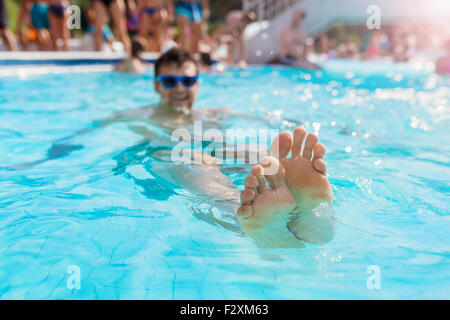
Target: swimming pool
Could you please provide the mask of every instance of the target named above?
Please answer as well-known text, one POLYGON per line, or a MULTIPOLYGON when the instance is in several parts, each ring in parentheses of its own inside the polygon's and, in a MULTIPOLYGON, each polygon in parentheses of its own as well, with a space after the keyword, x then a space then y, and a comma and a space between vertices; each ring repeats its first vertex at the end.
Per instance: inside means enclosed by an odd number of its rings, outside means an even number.
MULTIPOLYGON (((228 108, 262 117, 269 121, 252 122, 235 120, 234 126, 270 126, 283 130, 293 129, 291 119, 301 121, 308 130, 318 133, 327 150, 328 173, 336 197, 335 210, 339 222, 335 239, 326 245, 308 245, 303 249, 260 249, 248 238, 240 233, 236 223, 207 199, 159 178, 152 165, 155 160, 147 153, 149 145, 135 128, 158 131, 142 121, 116 123, 81 134, 74 134, 115 113, 156 103, 159 99, 152 89, 151 75, 131 76, 106 73, 62 74, 0 78, 0 236, 0 299, 379 299, 450 299, 450 227, 449 204, 450 78, 436 76, 417 65, 365 62, 335 61, 327 64, 324 71, 310 73, 283 67, 252 67, 247 70, 229 70, 223 75, 203 75, 197 108, 228 108), (74 267, 79 273, 78 286, 71 286, 74 267), (41 162, 50 154, 54 160, 41 162), (59 145, 60 138, 72 136, 59 145)), ((224 173, 240 187, 251 167, 243 165, 224 173)))

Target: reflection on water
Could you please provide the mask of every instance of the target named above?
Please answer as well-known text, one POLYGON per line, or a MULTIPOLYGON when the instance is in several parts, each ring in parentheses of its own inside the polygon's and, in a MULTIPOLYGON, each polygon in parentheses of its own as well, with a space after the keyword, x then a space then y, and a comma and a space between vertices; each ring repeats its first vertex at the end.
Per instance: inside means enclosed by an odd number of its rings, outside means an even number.
POLYGON ((0 251, 0 298, 182 298, 237 299, 351 298, 448 298, 449 242, 449 161, 450 79, 429 74, 401 64, 330 62, 321 73, 308 73, 288 68, 254 67, 245 72, 231 70, 222 76, 204 75, 197 109, 226 108, 252 115, 254 119, 217 115, 205 128, 272 128, 286 131, 301 122, 307 130, 317 132, 326 147, 330 181, 336 196, 335 211, 339 222, 335 239, 324 246, 309 245, 303 250, 262 250, 240 232, 228 203, 232 196, 215 187, 207 194, 201 192, 201 176, 220 186, 225 176, 237 193, 251 167, 243 162, 223 166, 219 173, 184 164, 174 174, 168 156, 175 142, 170 142, 171 130, 166 130, 163 123, 152 123, 136 118, 99 125, 98 120, 157 102, 158 97, 151 89, 150 76, 132 77, 106 74, 50 75, 22 80, 11 78, 0 83, 0 167, 10 170, 0 170, 0 230, 4 245, 0 251), (79 265, 82 275, 80 291, 69 290, 64 286, 69 265, 79 265), (366 285, 368 266, 377 265, 381 271, 382 290, 369 290, 366 285), (182 175, 191 185, 180 185, 182 175))

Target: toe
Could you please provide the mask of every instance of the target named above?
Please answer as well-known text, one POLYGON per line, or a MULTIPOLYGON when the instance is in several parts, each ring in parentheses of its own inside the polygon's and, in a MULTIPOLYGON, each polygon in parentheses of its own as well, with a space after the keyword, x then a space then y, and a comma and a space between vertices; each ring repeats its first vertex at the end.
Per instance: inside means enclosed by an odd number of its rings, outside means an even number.
POLYGON ((258 183, 257 186, 257 191, 260 192, 266 190, 266 185, 264 178, 264 168, 260 165, 256 165, 258 166, 253 167, 251 174, 256 177, 258 183))
POLYGON ((325 162, 321 159, 316 159, 315 161, 314 159, 312 163, 314 168, 319 172, 323 174, 326 174, 326 170, 327 170, 325 162))
POLYGON ((301 128, 298 128, 294 130, 294 139, 292 148, 291 157, 294 159, 298 158, 300 155, 304 140, 307 134, 307 132, 305 129, 301 128))
POLYGON ((312 156, 313 150, 318 141, 318 139, 317 135, 313 134, 309 134, 306 140, 303 152, 303 158, 310 160, 312 156))
POLYGON ((318 143, 314 148, 314 156, 313 161, 315 160, 322 159, 324 158, 325 152, 326 150, 323 144, 318 143))
POLYGON ((253 213, 252 207, 249 205, 242 205, 238 210, 237 212, 238 216, 245 218, 251 217, 253 213))
POLYGON ((292 146, 293 140, 292 136, 290 132, 282 132, 275 138, 272 144, 271 149, 272 156, 278 159, 282 159, 286 158, 291 150, 292 146))
POLYGON ((241 193, 241 203, 245 205, 246 204, 251 204, 256 196, 256 192, 255 190, 250 188, 245 188, 241 193))
POLYGON ((256 189, 258 186, 258 180, 255 175, 251 174, 245 179, 244 184, 244 186, 248 188, 252 188, 256 189))
POLYGON ((284 175, 284 170, 283 168, 277 159, 272 157, 267 157, 263 159, 262 163, 264 170, 264 175, 265 177, 269 182, 272 188, 275 189, 279 188, 287 184, 284 175))

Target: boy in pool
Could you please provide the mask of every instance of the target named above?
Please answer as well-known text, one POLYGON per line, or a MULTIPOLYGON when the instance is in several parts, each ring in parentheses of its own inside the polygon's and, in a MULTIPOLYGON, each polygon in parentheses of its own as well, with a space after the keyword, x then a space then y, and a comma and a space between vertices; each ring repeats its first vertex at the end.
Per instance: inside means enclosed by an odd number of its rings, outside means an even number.
MULTIPOLYGON (((231 184, 226 176, 222 175, 216 166, 206 170, 208 176, 203 179, 200 174, 191 177, 204 182, 195 184, 197 188, 203 187, 206 193, 219 184, 220 193, 226 194, 228 199, 240 200, 240 205, 231 205, 235 211, 244 231, 255 239, 259 245, 273 247, 302 247, 300 240, 313 243, 326 243, 334 237, 334 219, 329 210, 316 210, 323 204, 329 207, 333 200, 333 194, 326 175, 326 166, 324 161, 325 147, 319 143, 316 135, 307 133, 303 128, 296 128, 293 136, 288 132, 281 133, 272 143, 272 156, 264 158, 259 165, 254 166, 244 183, 245 188, 240 194, 231 184), (219 182, 215 185, 213 177, 217 177, 219 182)), ((193 106, 199 90, 198 66, 191 54, 179 49, 174 49, 160 57, 155 65, 154 88, 161 98, 161 103, 150 117, 158 121, 171 122, 176 127, 196 119, 202 112, 193 112, 193 106)))
POLYGON ((243 230, 261 247, 273 247, 296 248, 303 247, 305 242, 321 244, 330 241, 334 236, 335 220, 331 209, 333 194, 326 175, 326 166, 323 160, 325 149, 323 145, 319 144, 317 136, 301 128, 295 129, 293 137, 289 132, 280 133, 274 140, 271 149, 271 156, 264 158, 259 165, 254 166, 244 183, 245 188, 241 193, 214 163, 212 154, 195 152, 203 162, 192 164, 178 164, 172 161, 172 148, 157 148, 170 145, 173 141, 158 133, 149 132, 147 125, 156 124, 159 133, 161 129, 173 134, 174 130, 193 125, 196 120, 203 120, 203 127, 209 127, 216 129, 230 116, 252 118, 224 109, 194 110, 194 105, 200 86, 198 65, 192 54, 182 49, 172 49, 158 59, 155 65, 155 73, 154 88, 161 98, 158 107, 148 107, 124 112, 110 119, 96 123, 94 127, 83 130, 73 136, 62 139, 55 143, 48 153, 49 158, 12 168, 16 170, 40 164, 46 161, 63 157, 83 146, 66 145, 65 141, 100 127, 119 122, 127 122, 132 124, 132 129, 144 138, 152 152, 151 157, 161 160, 152 162, 152 173, 180 188, 214 201, 214 206, 236 216, 243 230), (144 126, 135 125, 135 120, 146 121, 144 126))

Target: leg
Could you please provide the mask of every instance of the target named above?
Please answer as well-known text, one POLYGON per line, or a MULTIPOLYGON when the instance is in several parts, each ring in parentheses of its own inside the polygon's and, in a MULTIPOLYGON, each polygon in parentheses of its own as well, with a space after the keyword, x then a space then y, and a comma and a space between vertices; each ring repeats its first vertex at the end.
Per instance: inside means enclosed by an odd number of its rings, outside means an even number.
POLYGON ((202 26, 202 24, 200 23, 194 23, 193 26, 192 46, 192 52, 195 53, 199 53, 200 51, 199 46, 201 38, 202 26))
POLYGON ((188 17, 184 15, 179 15, 177 18, 177 24, 180 30, 180 34, 179 36, 178 43, 180 47, 186 50, 191 50, 191 37, 190 22, 188 17))
POLYGON ((49 12, 48 16, 50 24, 50 35, 52 47, 54 51, 58 51, 57 41, 59 37, 59 32, 58 28, 59 28, 58 18, 51 12, 49 12))
POLYGON ((39 29, 37 30, 37 34, 38 46, 40 51, 46 51, 48 48, 48 43, 50 39, 50 35, 48 30, 46 29, 39 29))
POLYGON ((153 33, 155 46, 155 52, 161 52, 162 48, 164 31, 167 18, 166 19, 167 14, 164 10, 160 10, 154 14, 154 18, 152 22, 153 33))
POLYGON ((151 51, 151 47, 149 37, 150 23, 150 19, 147 13, 143 12, 142 11, 139 18, 138 29, 138 35, 143 39, 145 39, 146 45, 146 51, 151 51))
POLYGON ((244 37, 242 32, 237 40, 237 42, 239 49, 239 67, 241 68, 245 68, 247 67, 246 56, 246 51, 244 37))
POLYGON ((69 16, 65 13, 63 17, 60 18, 58 22, 59 24, 59 29, 61 33, 61 37, 63 40, 63 50, 65 51, 69 51, 68 42, 70 38, 70 32, 67 26, 68 17, 69 16))
POLYGON ((226 59, 226 63, 230 66, 232 66, 234 63, 234 55, 235 51, 234 40, 233 42, 229 42, 227 43, 228 55, 226 59))
POLYGON ((106 7, 104 5, 101 1, 94 1, 93 4, 93 11, 95 12, 94 27, 95 28, 93 36, 94 40, 94 45, 95 51, 100 51, 102 50, 103 42, 103 23, 105 19, 105 16, 107 13, 106 7))
POLYGON ((126 9, 125 4, 123 0, 116 0, 111 2, 110 7, 111 16, 112 18, 115 29, 114 31, 117 32, 117 38, 123 43, 124 47, 127 52, 131 52, 131 45, 127 30, 126 23, 125 13, 126 9))
POLYGON ((11 51, 16 51, 17 49, 17 48, 14 35, 12 33, 9 28, 2 28, 4 29, 0 29, 0 34, 2 37, 4 41, 6 48, 11 51))

